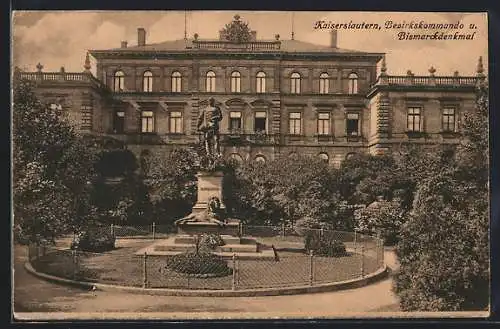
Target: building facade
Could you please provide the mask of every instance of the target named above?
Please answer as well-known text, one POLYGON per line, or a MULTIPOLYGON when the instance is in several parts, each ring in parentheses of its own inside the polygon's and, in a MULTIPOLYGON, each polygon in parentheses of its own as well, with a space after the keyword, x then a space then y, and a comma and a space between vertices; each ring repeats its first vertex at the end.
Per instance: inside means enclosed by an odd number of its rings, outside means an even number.
POLYGON ((162 153, 191 145, 199 140, 196 124, 200 110, 212 96, 223 112, 221 127, 221 148, 224 155, 241 161, 265 161, 282 156, 293 157, 299 154, 318 156, 336 166, 353 153, 383 154, 407 143, 434 145, 438 143, 456 144, 460 135, 460 123, 464 113, 474 109, 476 82, 485 78, 480 58, 476 76, 435 76, 435 69, 430 68, 428 76, 415 76, 409 70, 406 76, 389 76, 387 72, 384 53, 370 53, 337 48, 337 31, 331 31, 331 45, 323 46, 292 39, 283 41, 278 34, 273 40, 260 40, 237 15, 222 31, 218 40, 201 39, 197 34, 190 38, 153 44, 147 44, 145 29, 138 28, 137 45, 130 46, 124 41, 119 48, 88 51, 83 73, 52 72, 47 74, 39 64, 37 72, 19 72, 21 77, 35 81, 37 92, 44 101, 66 109, 69 119, 81 133, 110 137, 122 141, 139 156, 142 152, 162 153), (96 76, 90 72, 90 55, 96 59, 96 76), (380 62, 381 70, 377 77, 377 66, 380 62))

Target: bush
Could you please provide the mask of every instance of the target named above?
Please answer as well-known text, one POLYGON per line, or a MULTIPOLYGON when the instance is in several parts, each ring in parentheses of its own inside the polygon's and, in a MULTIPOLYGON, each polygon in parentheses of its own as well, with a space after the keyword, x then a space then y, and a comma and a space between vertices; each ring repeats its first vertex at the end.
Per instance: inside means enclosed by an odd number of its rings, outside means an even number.
POLYGON ((205 234, 201 236, 200 243, 199 245, 201 249, 211 250, 215 250, 218 246, 221 246, 225 244, 224 240, 222 238, 219 234, 215 233, 211 233, 209 234, 205 234))
POLYGON ((309 251, 313 251, 313 254, 318 256, 333 257, 341 257, 347 255, 346 248, 343 242, 334 239, 330 239, 322 236, 320 237, 318 233, 311 233, 306 234, 304 242, 305 249, 309 251))
POLYGON ((77 233, 71 244, 71 249, 77 249, 82 251, 95 252, 102 252, 115 249, 115 237, 109 231, 109 227, 96 227, 94 228, 90 228, 77 233))
POLYGON ((397 202, 382 202, 380 207, 374 208, 369 207, 356 210, 355 212, 356 230, 361 233, 369 235, 376 235, 384 241, 384 245, 392 246, 398 244, 401 227, 406 220, 406 215, 397 202))
POLYGON ((176 255, 167 258, 166 268, 175 272, 193 275, 218 276, 224 276, 232 274, 232 269, 227 264, 225 260, 221 257, 211 253, 205 252, 188 252, 176 255))

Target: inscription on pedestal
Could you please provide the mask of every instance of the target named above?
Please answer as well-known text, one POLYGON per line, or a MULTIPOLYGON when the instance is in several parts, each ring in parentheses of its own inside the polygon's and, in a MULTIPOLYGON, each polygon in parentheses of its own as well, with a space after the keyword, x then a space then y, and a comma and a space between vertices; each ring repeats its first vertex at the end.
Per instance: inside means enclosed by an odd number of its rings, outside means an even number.
POLYGON ((202 203, 206 203, 210 197, 214 196, 222 200, 222 181, 223 177, 221 173, 216 175, 198 175, 198 195, 197 202, 198 204, 202 203))

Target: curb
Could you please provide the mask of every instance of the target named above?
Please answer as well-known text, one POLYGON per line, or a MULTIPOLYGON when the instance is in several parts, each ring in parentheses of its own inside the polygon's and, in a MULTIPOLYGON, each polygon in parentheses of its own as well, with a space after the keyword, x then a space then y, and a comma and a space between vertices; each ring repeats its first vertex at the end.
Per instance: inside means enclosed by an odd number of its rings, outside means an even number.
POLYGON ((156 288, 144 288, 114 285, 99 283, 76 281, 47 274, 36 271, 28 261, 23 265, 29 273, 39 278, 50 282, 74 287, 92 289, 94 288, 100 291, 119 292, 124 292, 138 294, 172 296, 199 297, 245 297, 268 296, 288 295, 312 293, 327 292, 357 288, 359 288, 387 277, 388 273, 387 265, 372 273, 362 278, 355 279, 331 283, 320 284, 313 286, 300 286, 280 288, 265 288, 253 289, 231 290, 202 290, 180 289, 156 288))

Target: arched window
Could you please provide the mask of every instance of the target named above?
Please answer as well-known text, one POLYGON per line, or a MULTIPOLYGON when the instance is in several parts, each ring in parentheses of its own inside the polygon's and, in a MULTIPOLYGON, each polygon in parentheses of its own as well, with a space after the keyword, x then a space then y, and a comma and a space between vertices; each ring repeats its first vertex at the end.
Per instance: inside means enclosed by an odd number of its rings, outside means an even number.
POLYGON ((257 163, 264 163, 266 162, 266 158, 262 155, 257 155, 254 160, 257 163))
POLYGON ((114 75, 113 89, 115 92, 119 92, 124 90, 124 79, 125 75, 123 71, 116 71, 114 75))
POLYGON ((330 162, 329 161, 329 157, 327 153, 322 152, 318 154, 318 157, 323 161, 326 163, 330 162))
POLYGON ((213 71, 209 71, 206 75, 206 91, 209 92, 215 92, 215 88, 216 76, 214 72, 213 71))
POLYGON ((143 75, 143 91, 146 92, 152 92, 153 76, 152 72, 149 71, 145 71, 143 75))
POLYGON ((181 92, 182 88, 181 82, 182 80, 182 76, 180 72, 176 71, 172 73, 171 78, 171 91, 174 92, 181 92))
POLYGON ((322 94, 328 94, 329 90, 329 77, 327 73, 322 73, 320 74, 319 89, 319 93, 322 94))
POLYGON ((348 77, 348 93, 351 94, 357 94, 358 92, 358 75, 355 73, 350 73, 348 77))
POLYGON ((235 71, 236 72, 232 72, 231 77, 231 92, 236 93, 242 92, 241 91, 241 75, 239 72, 235 71))
POLYGON ((294 94, 298 94, 300 93, 301 85, 301 77, 299 73, 295 72, 291 74, 291 93, 294 94))
POLYGON ((258 72, 256 76, 256 92, 259 93, 265 93, 266 91, 266 75, 265 73, 261 71, 262 72, 258 72))

